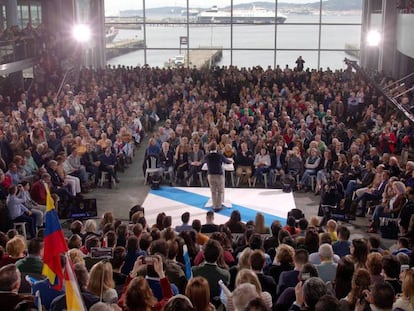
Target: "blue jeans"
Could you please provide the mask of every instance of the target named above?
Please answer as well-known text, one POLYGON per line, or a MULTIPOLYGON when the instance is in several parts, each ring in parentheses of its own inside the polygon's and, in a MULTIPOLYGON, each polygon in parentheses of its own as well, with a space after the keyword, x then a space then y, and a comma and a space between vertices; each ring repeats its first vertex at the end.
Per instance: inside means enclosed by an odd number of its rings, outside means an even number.
POLYGON ((374 191, 375 192, 370 193, 368 192, 364 192, 361 197, 359 197, 358 201, 360 205, 361 209, 361 214, 365 214, 366 213, 367 203, 370 201, 380 200, 382 198, 382 194, 374 191))
POLYGON ((351 197, 354 191, 362 187, 362 185, 357 183, 357 181, 355 180, 350 180, 347 185, 345 192, 345 197, 351 197))
POLYGON ((380 224, 380 217, 391 217, 393 216, 392 213, 384 213, 385 207, 381 205, 377 205, 379 206, 376 206, 372 216, 373 222, 373 228, 378 229, 380 224))
POLYGON ((280 176, 281 181, 283 182, 285 173, 283 169, 279 168, 281 169, 274 168, 276 169, 271 169, 269 173, 269 183, 272 184, 274 178, 276 181, 276 177, 279 176, 280 176))
POLYGON ((263 181, 263 174, 266 174, 269 170, 269 168, 267 167, 257 167, 256 169, 255 167, 254 176, 259 181, 263 181))
POLYGON ((315 175, 316 171, 315 169, 305 169, 301 180, 301 184, 305 186, 309 186, 309 184, 310 176, 315 175))

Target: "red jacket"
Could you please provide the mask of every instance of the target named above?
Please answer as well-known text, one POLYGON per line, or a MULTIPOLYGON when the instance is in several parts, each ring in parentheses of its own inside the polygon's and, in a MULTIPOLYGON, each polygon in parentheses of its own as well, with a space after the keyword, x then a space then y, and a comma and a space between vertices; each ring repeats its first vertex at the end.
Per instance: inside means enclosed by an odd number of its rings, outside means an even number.
POLYGON ((32 186, 30 192, 30 194, 33 200, 37 203, 41 205, 46 205, 46 189, 42 181, 38 180, 40 181, 36 181, 32 186))

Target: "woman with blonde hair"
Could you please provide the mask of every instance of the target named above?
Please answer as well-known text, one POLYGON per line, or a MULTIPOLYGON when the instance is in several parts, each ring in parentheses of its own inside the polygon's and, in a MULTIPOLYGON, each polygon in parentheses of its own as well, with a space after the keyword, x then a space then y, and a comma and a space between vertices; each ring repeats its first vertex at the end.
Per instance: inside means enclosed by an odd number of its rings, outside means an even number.
POLYGON ((88 290, 93 294, 99 297, 103 302, 110 303, 116 303, 118 299, 118 295, 115 289, 114 290, 115 284, 113 278, 113 272, 111 263, 107 261, 102 261, 97 263, 91 268, 88 285, 88 290))
POLYGON ((406 311, 414 311, 414 269, 410 269, 403 272, 402 277, 402 292, 400 296, 398 297, 393 306, 393 310, 400 309, 406 311))
POLYGON ((275 281, 276 285, 277 285, 279 280, 280 274, 284 271, 288 271, 293 270, 294 266, 293 261, 295 253, 295 251, 293 247, 289 245, 285 244, 280 244, 276 249, 276 255, 273 262, 272 266, 269 269, 269 275, 272 276, 275 281))
POLYGON ((265 224, 265 219, 263 213, 259 212, 256 214, 254 225, 255 225, 255 232, 261 234, 269 234, 270 232, 269 227, 266 227, 265 224))
POLYGON ((68 254, 73 264, 75 264, 79 263, 85 265, 84 256, 81 250, 77 248, 73 248, 68 251, 68 254))
MULTIPOLYGON (((238 273, 236 278, 235 289, 241 285, 246 283, 254 285, 259 296, 265 303, 266 307, 270 310, 272 307, 272 297, 270 293, 262 291, 262 287, 258 278, 255 272, 254 272, 250 268, 246 269, 241 269, 238 273)), ((232 295, 228 292, 227 298, 226 311, 234 311, 235 309, 233 302, 232 295)))
POLYGON ((235 287, 235 281, 239 271, 243 269, 250 269, 250 256, 253 251, 251 248, 247 247, 241 252, 239 256, 237 265, 232 266, 229 270, 230 274, 229 290, 233 290, 235 287))
POLYGON ((372 222, 368 231, 370 233, 376 233, 378 228, 380 224, 380 217, 395 218, 399 217, 400 211, 407 201, 406 194, 406 187, 404 183, 400 181, 396 181, 392 182, 389 181, 386 187, 390 186, 393 195, 387 200, 383 199, 383 204, 376 206, 372 216, 372 222))
POLYGON ((187 285, 185 290, 185 294, 190 300, 194 308, 194 311, 215 311, 215 307, 210 302, 210 288, 208 282, 205 278, 201 277, 195 277, 190 279, 187 285))
POLYGON ((8 264, 13 264, 17 262, 19 260, 25 257, 25 252, 27 248, 26 244, 24 237, 17 235, 8 241, 7 241, 5 249, 7 254, 1 258, 0 264, 0 268, 8 264))

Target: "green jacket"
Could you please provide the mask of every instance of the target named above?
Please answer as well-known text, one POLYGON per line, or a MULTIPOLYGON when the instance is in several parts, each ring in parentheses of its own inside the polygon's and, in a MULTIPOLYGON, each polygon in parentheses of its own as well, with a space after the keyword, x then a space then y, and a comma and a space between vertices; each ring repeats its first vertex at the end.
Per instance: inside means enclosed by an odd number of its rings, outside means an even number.
POLYGON ((37 274, 42 274, 43 262, 41 258, 40 257, 30 256, 30 255, 26 257, 17 261, 16 263, 16 267, 18 268, 21 273, 26 273, 26 274, 30 273, 37 274))

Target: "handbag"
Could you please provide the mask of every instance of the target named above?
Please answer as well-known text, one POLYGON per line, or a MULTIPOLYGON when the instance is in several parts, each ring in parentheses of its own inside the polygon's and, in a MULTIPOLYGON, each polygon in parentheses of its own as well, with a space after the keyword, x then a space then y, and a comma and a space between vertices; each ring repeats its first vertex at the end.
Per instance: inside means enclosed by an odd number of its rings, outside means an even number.
POLYGON ((381 236, 382 238, 391 239, 396 239, 398 238, 399 228, 399 218, 381 217, 380 218, 380 228, 381 236))

